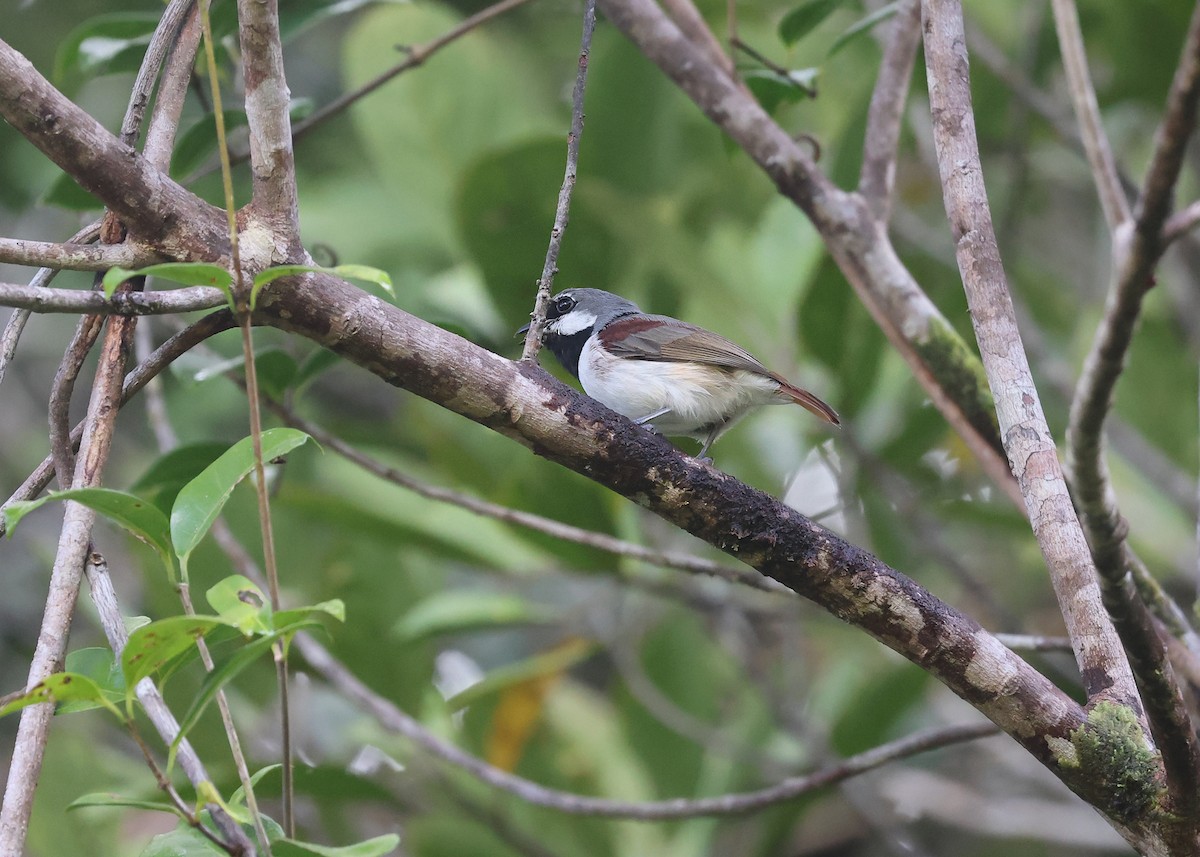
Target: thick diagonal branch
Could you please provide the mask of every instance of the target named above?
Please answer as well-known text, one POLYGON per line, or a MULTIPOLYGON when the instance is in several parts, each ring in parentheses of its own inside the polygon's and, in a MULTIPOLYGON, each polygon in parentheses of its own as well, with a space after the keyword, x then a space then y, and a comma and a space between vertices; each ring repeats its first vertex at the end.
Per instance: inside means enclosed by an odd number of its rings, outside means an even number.
POLYGON ((302 286, 283 280, 260 301, 260 315, 265 322, 304 335, 383 378, 521 442, 538 453, 603 484, 754 567, 862 629, 925 668, 982 711, 1076 789, 1086 792, 1090 784, 1057 764, 1047 737, 1066 737, 1082 723, 1083 711, 1057 688, 970 619, 941 602, 907 578, 773 498, 679 453, 670 444, 561 384, 536 366, 511 362, 325 275, 310 275, 302 286))
POLYGON ((134 235, 170 256, 187 256, 186 250, 200 246, 211 247, 210 254, 217 257, 228 244, 220 212, 166 176, 53 87, 25 57, 0 39, 0 116, 74 179, 120 217, 134 235))

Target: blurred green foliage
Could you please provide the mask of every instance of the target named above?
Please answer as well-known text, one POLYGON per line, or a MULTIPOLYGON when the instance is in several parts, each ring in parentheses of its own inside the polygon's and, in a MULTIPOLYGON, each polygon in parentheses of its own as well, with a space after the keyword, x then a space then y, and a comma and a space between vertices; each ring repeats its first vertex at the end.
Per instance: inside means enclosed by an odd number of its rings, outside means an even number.
MULTIPOLYGON (((366 683, 473 753, 517 758, 516 772, 551 787, 630 800, 707 796, 758 788, 921 727, 970 716, 923 673, 807 605, 641 564, 429 501, 370 476, 331 452, 291 456, 280 468, 273 508, 287 604, 343 600, 347 623, 332 630, 331 648, 366 683), (576 639, 597 651, 551 674, 521 669, 576 639), (444 701, 474 680, 507 675, 456 718, 444 701), (522 695, 536 700, 533 722, 511 723, 522 695)), ((716 446, 718 466, 816 516, 996 630, 1056 634, 1062 629, 1038 551, 1019 513, 996 494, 849 288, 808 224, 657 70, 602 20, 593 45, 579 173, 556 284, 597 286, 722 332, 836 406, 848 424, 833 436, 796 408, 751 416, 716 446)), ((391 274, 398 305, 511 357, 531 305, 562 177, 581 10, 561 0, 537 0, 469 35, 297 142, 303 234, 321 264, 368 264, 391 274)), ((893 853, 905 841, 929 853, 1011 854, 1012 842, 968 817, 914 821, 899 829, 888 772, 748 817, 645 823, 578 818, 528 806, 416 752, 318 682, 299 681, 294 706, 305 836, 339 844, 397 830, 413 857, 550 854, 607 857, 893 853)), ((580 477, 277 331, 255 332, 265 389, 406 475, 589 529, 675 550, 711 552, 580 477)), ((978 123, 1003 251, 1053 430, 1061 435, 1068 399, 1054 377, 1074 378, 1103 305, 1108 251, 1085 163, 981 61, 971 65, 978 123)), ((738 6, 739 37, 786 70, 818 69, 817 98, 782 98, 755 84, 785 129, 820 140, 823 166, 842 188, 856 185, 868 104, 881 50, 873 29, 837 42, 880 3, 775 0, 738 6)), ((87 790, 156 797, 153 781, 122 732, 94 712, 57 723, 31 829, 29 854, 135 855, 172 820, 136 810, 64 809, 87 790)), ((318 105, 371 79, 484 3, 281 1, 292 94, 318 105)), ((182 485, 246 433, 245 400, 221 373, 241 361, 235 333, 178 363, 166 381, 167 412, 183 447, 160 458, 139 405, 126 412, 107 486, 133 490, 168 511, 182 485)), ((5 13, 5 37, 110 128, 117 127, 147 26, 163 8, 157 0, 110 2, 101 17, 87 0, 31 0, 5 13)), ((1117 413, 1168 466, 1190 474, 1197 468, 1196 326, 1186 322, 1195 263, 1182 253, 1164 265, 1117 397, 1117 413)), ((1101 104, 1120 160, 1135 176, 1143 164, 1189 11, 1183 3, 1120 4, 1079 3, 1101 104)), ((906 264, 959 332, 973 342, 928 145, 920 67, 899 162, 894 240, 906 264)), ((0 234, 59 241, 77 227, 82 193, 5 126, 0 128, 0 234)), ((36 318, 0 393, 8 441, 0 472, 13 487, 45 452, 44 400, 70 321, 36 318)), ((1191 513, 1119 447, 1113 467, 1134 542, 1169 588, 1190 600, 1191 513)), ((55 520, 40 511, 2 548, 13 597, 0 608, 0 691, 20 685, 35 631, 55 520)), ((1061 97, 1061 76, 1046 4, 1006 4, 967 2, 970 22, 1039 86, 1061 97)), ((988 798, 998 803, 1033 793, 1054 804, 1072 833, 1049 845, 1018 839, 1023 854, 1086 854, 1112 832, 1023 757, 988 772, 988 798)), ((125 612, 163 618, 180 609, 155 555, 103 524, 96 537, 114 569, 125 612)), ((272 668, 264 661, 242 675, 230 689, 254 768, 278 761, 272 668)), ((189 99, 174 171, 210 200, 220 201, 205 103, 189 99)), ((910 763, 926 776, 953 779, 995 763, 990 751, 959 748, 910 763)), ((191 736, 227 796, 237 785, 216 719, 206 717, 191 736)), ((198 543, 189 563, 194 588, 206 589, 234 571, 210 539, 198 543)), ((255 553, 259 540, 252 494, 240 487, 224 511, 236 535, 255 553)), ((202 685, 199 673, 173 678, 169 698, 183 712, 202 685)), ((239 116, 230 41, 220 55, 232 118, 239 116)), ((103 640, 87 608, 71 644, 80 649, 103 640)), ((233 2, 213 4, 218 33, 234 33, 233 2)), ((1038 660, 1074 692, 1069 660, 1038 660)), ((776 72, 739 53, 739 70, 766 81, 776 72)), ((724 27, 725 3, 700 4, 717 33, 724 27)), ((278 780, 263 780, 267 812, 277 815, 278 780)), ((0 746, 10 747, 15 721, 0 719, 0 746)), ((236 172, 239 200, 248 198, 248 169, 236 172)), ((1015 813, 1010 835, 1035 837, 1015 813)))

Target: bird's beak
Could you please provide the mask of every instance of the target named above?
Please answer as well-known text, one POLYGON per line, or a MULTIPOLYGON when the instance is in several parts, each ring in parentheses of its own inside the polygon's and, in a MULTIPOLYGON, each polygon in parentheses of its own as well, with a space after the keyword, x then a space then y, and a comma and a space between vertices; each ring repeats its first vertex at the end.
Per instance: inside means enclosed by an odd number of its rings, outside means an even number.
POLYGON ((531 326, 531 323, 527 323, 517 330, 513 337, 517 337, 524 336, 528 332, 531 326))

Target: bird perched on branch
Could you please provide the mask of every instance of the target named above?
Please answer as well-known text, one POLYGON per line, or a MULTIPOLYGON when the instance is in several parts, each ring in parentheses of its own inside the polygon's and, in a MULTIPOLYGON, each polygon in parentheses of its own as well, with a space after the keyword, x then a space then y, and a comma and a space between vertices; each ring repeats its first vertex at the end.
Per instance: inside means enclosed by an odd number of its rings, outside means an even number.
POLYGON ((771 371, 740 346, 710 331, 667 316, 645 314, 634 303, 608 292, 590 288, 565 289, 551 299, 543 341, 589 396, 640 424, 647 425, 667 436, 691 436, 703 442, 698 458, 704 459, 715 440, 750 410, 766 404, 797 403, 830 424, 841 425, 837 413, 819 398, 771 371))

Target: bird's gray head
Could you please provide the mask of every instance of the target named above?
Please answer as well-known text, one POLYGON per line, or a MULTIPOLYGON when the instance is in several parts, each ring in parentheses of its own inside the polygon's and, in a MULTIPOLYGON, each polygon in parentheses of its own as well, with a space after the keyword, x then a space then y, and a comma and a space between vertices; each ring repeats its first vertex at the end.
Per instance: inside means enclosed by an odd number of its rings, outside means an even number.
POLYGON ((589 333, 603 327, 615 318, 640 312, 637 305, 617 295, 602 290, 590 288, 575 288, 562 291, 553 297, 547 310, 547 333, 561 337, 569 337, 585 331, 589 333))
POLYGON ((589 288, 577 288, 564 290, 552 298, 547 311, 547 322, 544 340, 547 346, 570 373, 578 377, 578 366, 583 347, 593 332, 602 328, 614 319, 640 312, 639 308, 632 302, 606 291, 589 288))

